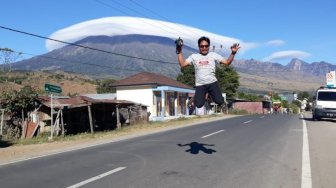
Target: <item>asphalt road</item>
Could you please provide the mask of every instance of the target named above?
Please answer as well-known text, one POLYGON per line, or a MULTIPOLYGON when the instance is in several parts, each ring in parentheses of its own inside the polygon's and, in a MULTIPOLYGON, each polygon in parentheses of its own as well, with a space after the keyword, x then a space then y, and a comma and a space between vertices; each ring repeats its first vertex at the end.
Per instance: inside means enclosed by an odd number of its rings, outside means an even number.
POLYGON ((336 187, 336 180, 333 179, 336 170, 335 158, 336 160, 335 148, 332 144, 336 137, 335 122, 331 121, 314 122, 307 116, 282 114, 284 115, 261 115, 243 116, 201 124, 121 141, 29 160, 6 165, 0 166, 0 187, 5 188, 13 188, 17 187, 32 188, 41 187, 45 188, 62 187, 129 188, 231 188, 240 187, 253 188, 263 188, 282 187, 286 188, 313 187, 336 187))

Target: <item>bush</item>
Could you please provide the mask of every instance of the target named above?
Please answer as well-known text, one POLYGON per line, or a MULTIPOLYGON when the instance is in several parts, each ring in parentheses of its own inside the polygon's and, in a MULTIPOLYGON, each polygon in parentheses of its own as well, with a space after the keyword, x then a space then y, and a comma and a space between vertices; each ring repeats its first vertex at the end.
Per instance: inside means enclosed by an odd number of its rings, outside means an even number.
POLYGON ((295 104, 293 104, 293 103, 289 105, 289 108, 293 110, 291 111, 295 114, 298 114, 300 112, 300 108, 295 104))

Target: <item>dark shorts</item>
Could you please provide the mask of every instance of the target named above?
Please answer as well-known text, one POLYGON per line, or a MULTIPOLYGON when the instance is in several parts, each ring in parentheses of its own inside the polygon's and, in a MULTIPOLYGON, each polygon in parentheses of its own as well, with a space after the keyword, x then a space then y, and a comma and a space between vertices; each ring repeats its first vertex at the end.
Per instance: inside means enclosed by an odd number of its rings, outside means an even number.
POLYGON ((216 80, 216 82, 209 84, 198 86, 196 86, 195 97, 195 104, 198 108, 202 107, 205 103, 205 100, 206 94, 207 92, 210 96, 213 102, 217 103, 215 104, 221 105, 224 103, 224 99, 218 83, 216 80))

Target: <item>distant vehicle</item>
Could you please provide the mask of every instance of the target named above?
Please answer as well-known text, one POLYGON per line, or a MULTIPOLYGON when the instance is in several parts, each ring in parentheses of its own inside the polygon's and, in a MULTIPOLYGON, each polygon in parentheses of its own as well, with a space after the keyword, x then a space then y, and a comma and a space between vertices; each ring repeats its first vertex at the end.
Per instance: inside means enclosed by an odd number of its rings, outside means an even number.
POLYGON ((336 118, 336 87, 322 87, 318 89, 317 88, 315 96, 313 96, 312 116, 313 121, 314 120, 319 120, 323 118, 336 118))

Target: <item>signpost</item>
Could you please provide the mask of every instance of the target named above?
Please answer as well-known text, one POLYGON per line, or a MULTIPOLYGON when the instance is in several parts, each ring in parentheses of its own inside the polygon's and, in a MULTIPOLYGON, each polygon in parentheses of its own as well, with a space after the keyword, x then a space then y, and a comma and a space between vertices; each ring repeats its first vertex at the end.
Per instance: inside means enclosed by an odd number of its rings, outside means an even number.
POLYGON ((59 86, 54 85, 50 84, 45 84, 45 91, 53 93, 61 93, 62 91, 61 87, 59 86))
POLYGON ((50 140, 54 139, 53 138, 53 95, 52 93, 61 93, 62 91, 61 87, 56 85, 49 84, 45 84, 45 91, 49 92, 51 93, 50 97, 51 106, 50 104, 51 112, 51 126, 50 130, 51 128, 51 133, 50 140))

